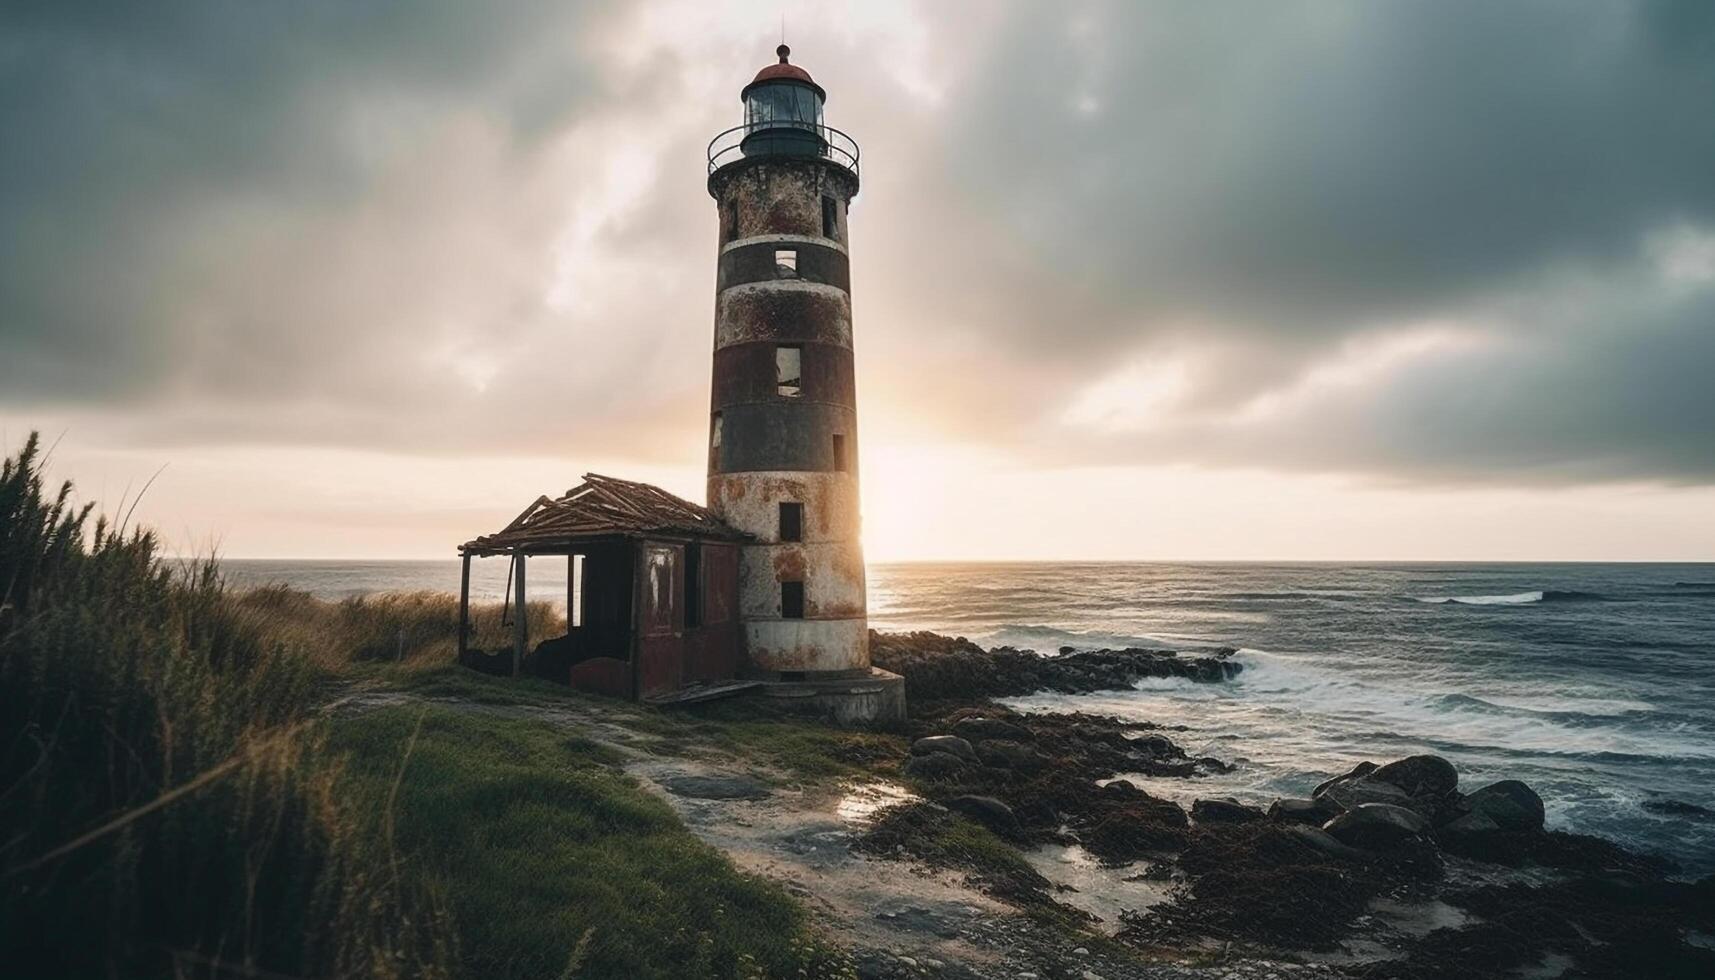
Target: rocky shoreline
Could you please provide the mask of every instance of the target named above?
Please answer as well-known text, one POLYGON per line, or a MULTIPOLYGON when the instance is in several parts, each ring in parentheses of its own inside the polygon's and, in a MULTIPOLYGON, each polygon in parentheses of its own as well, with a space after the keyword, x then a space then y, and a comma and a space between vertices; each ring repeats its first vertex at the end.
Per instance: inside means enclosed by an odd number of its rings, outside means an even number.
POLYGON ((1121 874, 1159 880, 1170 896, 1158 905, 1129 913, 1113 941, 1149 955, 1296 958, 1331 964, 1342 975, 1361 977, 1503 976, 1524 969, 1541 976, 1715 976, 1715 876, 1684 882, 1671 862, 1599 838, 1546 829, 1542 801, 1528 785, 1511 779, 1463 791, 1455 766, 1433 754, 1362 765, 1324 782, 1306 799, 1280 799, 1265 809, 1216 798, 1197 798, 1190 808, 1153 796, 1123 777, 1191 779, 1230 768, 1221 759, 1191 757, 1171 739, 1170 729, 1087 714, 1021 714, 993 700, 1045 690, 1072 693, 1131 688, 1142 677, 1175 677, 1220 684, 1241 670, 1226 651, 1184 656, 1160 650, 1106 650, 1049 657, 1012 649, 986 650, 960 637, 872 634, 875 664, 905 676, 912 695, 911 752, 900 773, 924 798, 883 813, 857 846, 868 853, 961 868, 992 894, 1044 917, 1074 922, 1082 916, 1040 875, 979 848, 948 846, 956 828, 973 822, 1014 848, 1076 847, 1121 874), (1379 907, 1415 909, 1428 926, 1403 930, 1379 924, 1379 907))

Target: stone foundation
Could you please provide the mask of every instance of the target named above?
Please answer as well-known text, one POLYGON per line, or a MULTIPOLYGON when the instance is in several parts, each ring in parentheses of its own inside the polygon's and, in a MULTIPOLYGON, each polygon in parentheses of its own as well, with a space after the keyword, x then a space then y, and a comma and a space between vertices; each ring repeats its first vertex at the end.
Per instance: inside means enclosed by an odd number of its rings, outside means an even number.
POLYGON ((903 724, 906 716, 905 683, 901 676, 871 667, 866 675, 853 678, 781 681, 765 680, 755 694, 794 713, 814 717, 840 725, 875 725, 879 727, 893 727, 903 724))

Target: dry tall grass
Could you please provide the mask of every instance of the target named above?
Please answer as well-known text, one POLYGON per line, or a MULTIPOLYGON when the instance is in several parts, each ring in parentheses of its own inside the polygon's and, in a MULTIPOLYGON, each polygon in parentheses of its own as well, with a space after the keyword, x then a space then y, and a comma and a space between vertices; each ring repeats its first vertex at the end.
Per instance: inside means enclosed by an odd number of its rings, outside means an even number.
MULTIPOLYGON (((398 873, 384 837, 338 793, 339 769, 315 723, 327 684, 312 644, 281 634, 223 587, 211 561, 180 569, 160 560, 152 533, 120 531, 70 503, 71 485, 45 491, 39 443, 34 435, 0 470, 0 961, 17 976, 438 976, 452 959, 453 934, 433 893, 398 873)), ((352 613, 354 649, 390 620, 352 613)))
MULTIPOLYGON (((261 631, 301 649, 319 664, 336 670, 355 661, 394 661, 422 667, 437 667, 453 661, 457 649, 458 599, 453 595, 428 591, 373 594, 331 602, 283 585, 270 585, 231 596, 235 609, 261 631)), ((484 604, 471 606, 472 647, 482 649, 510 648, 513 632, 500 604, 484 604)), ((531 645, 566 632, 564 618, 550 602, 530 602, 526 607, 528 637, 531 645)))

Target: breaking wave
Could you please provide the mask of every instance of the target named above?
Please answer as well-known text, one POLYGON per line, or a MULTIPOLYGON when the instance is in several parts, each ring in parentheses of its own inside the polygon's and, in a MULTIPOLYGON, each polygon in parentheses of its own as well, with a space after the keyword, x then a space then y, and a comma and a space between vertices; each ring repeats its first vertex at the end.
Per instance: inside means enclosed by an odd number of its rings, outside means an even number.
POLYGON ((1549 602, 1578 602, 1603 601, 1604 597, 1596 593, 1566 590, 1544 590, 1498 595, 1413 597, 1416 602, 1432 604, 1491 605, 1522 605, 1549 602))

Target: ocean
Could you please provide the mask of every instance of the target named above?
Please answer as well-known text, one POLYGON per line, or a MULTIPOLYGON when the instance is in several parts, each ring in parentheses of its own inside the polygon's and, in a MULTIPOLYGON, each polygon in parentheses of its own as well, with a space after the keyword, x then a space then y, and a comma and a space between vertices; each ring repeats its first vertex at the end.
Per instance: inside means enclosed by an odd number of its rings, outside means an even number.
MULTIPOLYGON (((1715 818, 1655 812, 1647 804, 1677 801, 1715 811, 1715 564, 1146 563, 925 563, 872 565, 869 569, 871 624, 880 630, 929 630, 1048 653, 1073 648, 1144 646, 1189 650, 1236 646, 1244 672, 1228 685, 1149 680, 1135 690, 1078 696, 1036 695, 1011 701, 1023 710, 1085 710, 1185 728, 1173 735, 1189 752, 1239 763, 1233 774, 1193 781, 1139 779, 1152 792, 1188 803, 1193 796, 1229 795, 1254 803, 1308 792, 1316 783, 1357 763, 1431 751, 1455 762, 1467 790, 1499 778, 1522 778, 1544 797, 1551 827, 1605 836, 1672 856, 1696 874, 1715 872, 1715 818)), ((283 582, 328 598, 399 589, 457 590, 457 562, 230 561, 222 564, 234 585, 283 582)), ((531 596, 564 602, 565 570, 550 560, 531 565, 531 596)), ((506 564, 497 560, 474 565, 473 596, 497 602, 506 587, 506 564)))

